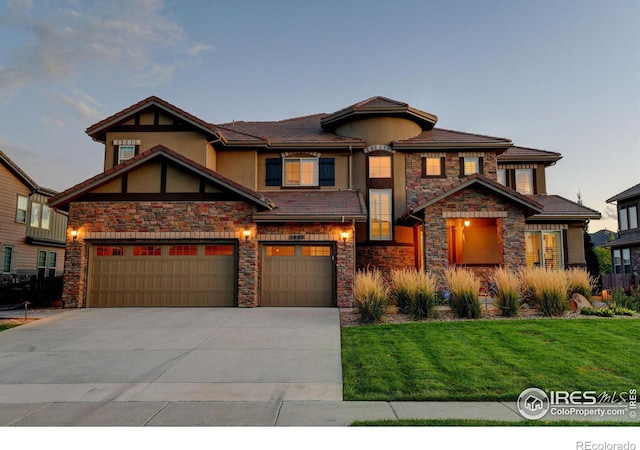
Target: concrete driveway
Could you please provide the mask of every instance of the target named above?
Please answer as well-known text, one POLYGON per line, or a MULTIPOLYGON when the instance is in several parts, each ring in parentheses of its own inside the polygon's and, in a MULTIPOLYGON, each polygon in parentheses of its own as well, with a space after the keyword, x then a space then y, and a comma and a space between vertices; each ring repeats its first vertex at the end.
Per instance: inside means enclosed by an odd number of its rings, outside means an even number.
POLYGON ((342 401, 339 310, 329 308, 125 308, 121 309, 85 309, 69 311, 0 333, 0 398, 3 404, 18 404, 60 402, 191 402, 214 401, 236 402, 253 401, 342 401))

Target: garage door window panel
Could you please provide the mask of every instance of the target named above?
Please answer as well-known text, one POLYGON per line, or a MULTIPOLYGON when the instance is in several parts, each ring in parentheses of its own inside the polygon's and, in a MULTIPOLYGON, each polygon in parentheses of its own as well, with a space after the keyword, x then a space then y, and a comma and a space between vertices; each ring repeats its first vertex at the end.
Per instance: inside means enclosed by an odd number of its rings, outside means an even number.
POLYGON ((169 256, 197 256, 197 245, 173 245, 169 247, 169 256))
POLYGON ((161 256, 161 246, 133 246, 133 256, 161 256))
POLYGON ((206 245, 205 248, 205 256, 234 256, 234 247, 231 245, 206 245))

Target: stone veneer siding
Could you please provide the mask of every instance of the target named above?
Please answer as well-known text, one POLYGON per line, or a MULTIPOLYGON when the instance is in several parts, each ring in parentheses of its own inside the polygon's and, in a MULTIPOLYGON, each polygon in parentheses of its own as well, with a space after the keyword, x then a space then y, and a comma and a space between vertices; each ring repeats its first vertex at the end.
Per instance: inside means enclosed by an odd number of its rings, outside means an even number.
MULTIPOLYGON (((405 158, 407 207, 414 207, 419 205, 422 199, 439 190, 450 186, 451 182, 460 179, 460 154, 464 154, 465 152, 454 151, 445 153, 445 172, 444 176, 440 178, 422 178, 422 153, 407 153, 405 158)), ((487 151, 488 152, 472 152, 474 153, 483 154, 483 175, 493 180, 497 180, 497 157, 495 153, 487 151)), ((443 153, 445 152, 432 152, 435 153, 443 153)))
POLYGON ((75 241, 67 237, 63 299, 66 307, 82 307, 86 298, 89 244, 84 237, 108 239, 170 239, 177 240, 211 238, 215 239, 230 238, 238 239, 238 306, 258 306, 258 244, 255 239, 256 225, 250 221, 255 207, 247 203, 231 201, 221 202, 186 202, 141 201, 137 202, 75 202, 70 205, 68 227, 79 230, 79 236, 75 241), (243 229, 251 229, 253 239, 246 240, 241 238, 243 229))
POLYGON ((336 281, 336 300, 338 308, 351 308, 353 304, 353 291, 355 271, 355 256, 354 245, 355 229, 351 223, 308 223, 302 224, 288 223, 280 224, 258 225, 258 240, 261 244, 276 243, 298 244, 331 243, 336 245, 335 271, 336 281), (304 235, 304 240, 289 240, 289 235, 304 235), (347 232, 349 237, 344 242, 341 237, 341 232, 347 232))
POLYGON ((402 245, 404 246, 390 244, 386 245, 374 245, 358 244, 356 252, 357 270, 365 270, 368 268, 375 268, 385 273, 387 273, 394 269, 405 268, 415 268, 415 254, 413 245, 402 245))
POLYGON ((451 195, 426 208, 424 212, 425 241, 424 246, 425 269, 435 272, 440 272, 448 266, 448 258, 446 217, 447 213, 467 214, 471 217, 479 217, 496 218, 496 224, 498 231, 498 241, 500 260, 500 265, 509 268, 516 268, 526 265, 525 242, 525 217, 521 209, 502 198, 484 189, 467 188, 451 195))

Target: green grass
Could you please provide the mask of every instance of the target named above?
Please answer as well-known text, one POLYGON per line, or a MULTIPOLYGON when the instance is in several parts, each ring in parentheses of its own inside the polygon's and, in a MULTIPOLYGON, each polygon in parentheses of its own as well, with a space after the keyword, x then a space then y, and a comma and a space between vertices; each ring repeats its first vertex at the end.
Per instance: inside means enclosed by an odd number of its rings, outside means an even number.
POLYGON ((0 331, 2 331, 15 327, 20 325, 18 324, 0 324, 0 331))
POLYGON ((515 401, 520 393, 528 387, 536 387, 546 390, 587 390, 619 392, 639 387, 640 360, 637 356, 637 350, 640 346, 640 320, 622 319, 540 319, 526 320, 438 322, 352 327, 342 329, 342 348, 344 400, 424 401, 435 400, 482 401, 515 401))
POLYGON ((470 427, 510 427, 514 426, 523 427, 540 426, 544 427, 549 426, 569 426, 574 427, 595 426, 599 427, 622 426, 640 426, 640 423, 636 422, 586 421, 572 421, 566 420, 550 421, 532 420, 510 421, 480 420, 456 419, 403 419, 399 420, 358 421, 356 421, 350 426, 414 426, 449 427, 453 426, 470 427))

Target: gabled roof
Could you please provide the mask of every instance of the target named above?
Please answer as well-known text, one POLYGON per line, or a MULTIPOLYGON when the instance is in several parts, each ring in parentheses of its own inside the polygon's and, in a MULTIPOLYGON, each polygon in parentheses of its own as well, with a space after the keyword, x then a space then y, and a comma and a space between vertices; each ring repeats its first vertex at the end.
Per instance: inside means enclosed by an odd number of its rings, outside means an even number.
POLYGON ((367 221, 367 211, 362 194, 358 191, 344 190, 346 191, 276 191, 268 193, 269 197, 273 200, 276 206, 272 210, 256 212, 253 216, 255 222, 280 222, 284 221, 307 222, 349 222, 353 220, 358 222, 367 221))
POLYGON ((533 213, 539 213, 543 211, 543 205, 539 203, 529 196, 523 195, 481 174, 476 173, 452 182, 448 186, 433 193, 427 196, 421 204, 414 208, 410 208, 405 211, 400 218, 401 221, 409 220, 410 216, 441 200, 446 198, 455 193, 473 186, 481 186, 488 189, 496 194, 505 198, 517 204, 533 213))
POLYGON ((151 96, 87 128, 85 132, 96 141, 104 142, 108 129, 125 121, 143 111, 156 108, 178 118, 183 121, 208 134, 219 137, 218 132, 215 126, 187 112, 156 96, 151 96))
POLYGON ((625 190, 606 200, 607 203, 610 203, 622 200, 625 200, 633 197, 640 196, 640 183, 625 190))
POLYGON ((557 195, 539 195, 531 197, 544 206, 543 212, 527 217, 527 221, 569 220, 581 220, 600 219, 602 215, 598 211, 584 206, 557 195))
POLYGON ((344 147, 349 145, 364 147, 364 140, 357 138, 341 136, 323 130, 320 123, 325 114, 316 114, 279 121, 267 122, 252 122, 238 121, 216 125, 227 145, 261 145, 273 147, 306 146, 320 145, 324 147, 333 145, 344 147))
POLYGON ((406 118, 417 123, 425 130, 432 129, 438 119, 435 115, 413 108, 406 103, 380 96, 376 96, 354 104, 324 117, 321 121, 322 128, 331 130, 344 123, 360 118, 382 116, 386 117, 395 116, 406 118))
POLYGON ((553 164, 563 157, 560 153, 516 146, 512 146, 498 156, 498 163, 516 162, 520 163, 525 162, 540 162, 549 164, 553 164))
POLYGON ((57 208, 67 207, 69 203, 98 188, 140 167, 157 158, 164 158, 204 178, 217 186, 243 197, 248 201, 264 208, 270 209, 274 207, 273 203, 267 197, 223 176, 216 172, 189 159, 162 145, 158 145, 112 168, 62 192, 49 200, 51 206, 57 208))
POLYGON ((456 131, 437 128, 433 128, 409 139, 393 141, 393 148, 397 149, 438 148, 452 147, 457 149, 462 148, 509 148, 513 145, 510 139, 456 131))
POLYGON ((640 234, 632 234, 628 235, 622 236, 610 241, 605 243, 600 246, 604 247, 612 247, 631 246, 640 245, 640 234))
POLYGON ((22 182, 26 186, 32 191, 48 196, 53 196, 58 192, 47 188, 40 186, 30 177, 13 161, 3 152, 0 149, 0 162, 22 182))

